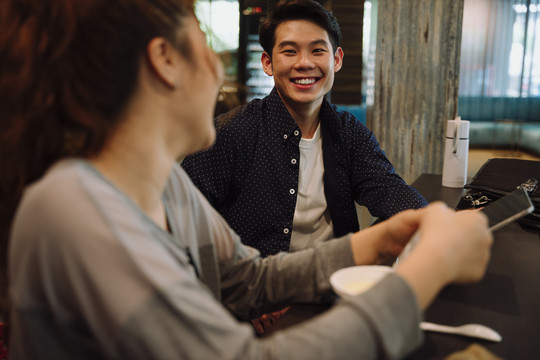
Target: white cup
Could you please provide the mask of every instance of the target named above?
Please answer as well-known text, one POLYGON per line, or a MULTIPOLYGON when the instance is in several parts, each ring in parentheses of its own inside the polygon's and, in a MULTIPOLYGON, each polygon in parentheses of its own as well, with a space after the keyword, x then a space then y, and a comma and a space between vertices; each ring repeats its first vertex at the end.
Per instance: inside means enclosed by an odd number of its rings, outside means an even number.
POLYGON ((355 296, 367 290, 389 273, 393 271, 392 267, 387 266, 369 265, 364 266, 354 266, 341 269, 333 273, 330 278, 330 282, 335 292, 342 297, 350 297, 355 296))

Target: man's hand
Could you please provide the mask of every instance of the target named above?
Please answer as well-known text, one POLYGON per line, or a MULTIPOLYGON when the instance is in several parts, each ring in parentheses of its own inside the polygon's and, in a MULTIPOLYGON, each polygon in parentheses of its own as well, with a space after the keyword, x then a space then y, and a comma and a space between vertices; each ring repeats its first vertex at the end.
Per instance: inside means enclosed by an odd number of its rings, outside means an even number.
POLYGON ((290 307, 288 307, 279 311, 267 314, 265 314, 258 318, 251 320, 253 326, 258 334, 261 335, 265 333, 277 320, 284 316, 284 315, 290 307))
POLYGON ((418 229, 422 210, 406 210, 394 216, 389 219, 353 234, 351 238, 351 244, 354 258, 357 265, 365 265, 376 264, 388 259, 399 255, 414 233, 418 229))

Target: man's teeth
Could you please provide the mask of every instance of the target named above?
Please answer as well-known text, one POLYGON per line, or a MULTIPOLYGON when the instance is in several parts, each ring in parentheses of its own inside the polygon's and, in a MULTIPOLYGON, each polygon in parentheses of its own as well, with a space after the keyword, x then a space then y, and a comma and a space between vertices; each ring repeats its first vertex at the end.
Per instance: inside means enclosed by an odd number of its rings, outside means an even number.
POLYGON ((309 78, 311 79, 294 79, 294 83, 302 85, 307 85, 315 83, 316 80, 313 78, 309 78))

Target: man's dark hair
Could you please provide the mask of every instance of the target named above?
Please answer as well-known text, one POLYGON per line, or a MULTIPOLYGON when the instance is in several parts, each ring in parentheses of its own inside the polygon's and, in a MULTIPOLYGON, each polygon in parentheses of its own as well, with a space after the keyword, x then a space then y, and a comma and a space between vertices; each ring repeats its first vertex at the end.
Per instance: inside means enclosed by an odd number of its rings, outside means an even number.
POLYGON ((342 37, 341 31, 338 23, 332 12, 326 9, 319 3, 313 0, 285 0, 280 2, 273 7, 260 27, 259 32, 259 41, 264 50, 272 58, 272 50, 275 44, 275 32, 278 26, 285 21, 294 20, 307 20, 321 27, 328 33, 334 52, 340 45, 342 37))

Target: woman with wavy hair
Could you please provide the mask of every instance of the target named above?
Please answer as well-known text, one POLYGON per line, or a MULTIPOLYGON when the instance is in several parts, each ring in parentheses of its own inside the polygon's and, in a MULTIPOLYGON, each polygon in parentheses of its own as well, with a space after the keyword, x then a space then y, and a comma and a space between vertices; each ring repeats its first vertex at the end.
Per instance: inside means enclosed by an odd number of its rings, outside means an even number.
POLYGON ((222 66, 207 45, 196 20, 191 0, 3 0, 0 4, 0 78, 2 218, 9 230, 10 358, 15 359, 110 359, 341 358, 394 358, 404 356, 422 341, 418 324, 423 310, 446 283, 476 281, 484 275, 492 238, 481 213, 456 213, 437 203, 422 210, 404 212, 376 226, 305 251, 262 258, 257 251, 245 245, 196 189, 176 160, 210 146, 214 142, 213 109, 222 79, 222 66), (332 294, 328 278, 337 268, 376 263, 397 255, 417 229, 423 235, 413 253, 371 290, 355 298, 338 302, 328 312, 297 327, 259 339, 247 321, 295 302, 317 301, 332 294))

